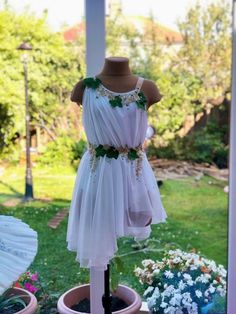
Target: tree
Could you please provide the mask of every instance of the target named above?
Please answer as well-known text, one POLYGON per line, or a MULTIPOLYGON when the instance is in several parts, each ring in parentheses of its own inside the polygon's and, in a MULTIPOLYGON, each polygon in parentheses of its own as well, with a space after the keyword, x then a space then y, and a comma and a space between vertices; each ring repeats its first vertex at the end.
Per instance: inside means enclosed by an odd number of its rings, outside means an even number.
POLYGON ((0 13, 0 65, 1 69, 0 82, 1 86, 0 97, 0 122, 1 126, 0 133, 0 152, 9 150, 16 134, 24 135, 25 129, 25 125, 24 121, 25 115, 24 82, 23 73, 23 68, 20 58, 20 51, 16 49, 24 40, 32 44, 33 50, 29 53, 30 57, 28 66, 29 70, 28 76, 29 82, 29 103, 31 119, 32 124, 38 125, 49 133, 53 140, 61 131, 58 126, 60 123, 60 113, 68 102, 71 89, 79 75, 78 63, 77 54, 71 44, 66 44, 60 32, 56 33, 50 30, 46 22, 47 12, 46 10, 42 17, 38 18, 31 12, 27 8, 22 14, 16 14, 10 6, 5 4, 5 8, 0 13))
POLYGON ((151 122, 157 129, 158 136, 155 145, 167 145, 170 140, 175 138, 185 121, 187 116, 192 115, 196 117, 197 113, 204 111, 212 106, 222 104, 225 98, 229 97, 230 85, 231 53, 231 34, 230 30, 231 20, 230 7, 228 3, 222 0, 216 3, 212 3, 204 8, 198 3, 188 11, 184 20, 178 23, 184 42, 178 53, 173 55, 169 65, 156 81, 159 87, 161 92, 164 96, 160 103, 150 108, 151 122))

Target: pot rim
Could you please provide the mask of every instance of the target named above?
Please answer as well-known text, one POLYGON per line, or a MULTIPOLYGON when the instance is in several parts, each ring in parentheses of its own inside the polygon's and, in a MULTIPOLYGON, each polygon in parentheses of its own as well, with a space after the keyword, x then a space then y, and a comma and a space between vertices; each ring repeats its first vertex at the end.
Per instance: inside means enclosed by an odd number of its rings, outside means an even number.
MULTIPOLYGON (((116 314, 122 313, 123 310, 129 310, 133 308, 133 303, 138 302, 140 303, 140 308, 142 304, 142 303, 141 299, 138 293, 133 289, 125 285, 120 284, 119 283, 118 288, 121 287, 131 291, 135 294, 135 301, 131 303, 129 306, 124 309, 118 311, 112 312, 116 314)), ((71 310, 71 308, 67 307, 64 302, 64 299, 67 294, 79 288, 88 287, 91 285, 89 284, 81 284, 83 285, 76 286, 68 290, 61 295, 58 301, 63 300, 63 304, 65 308, 71 310)))
POLYGON ((30 300, 29 298, 29 303, 27 303, 27 306, 23 309, 17 312, 16 314, 24 314, 25 310, 28 308, 36 306, 37 308, 37 300, 34 294, 33 294, 29 291, 23 288, 17 287, 13 287, 8 290, 13 291, 20 291, 26 295, 29 296, 30 300))

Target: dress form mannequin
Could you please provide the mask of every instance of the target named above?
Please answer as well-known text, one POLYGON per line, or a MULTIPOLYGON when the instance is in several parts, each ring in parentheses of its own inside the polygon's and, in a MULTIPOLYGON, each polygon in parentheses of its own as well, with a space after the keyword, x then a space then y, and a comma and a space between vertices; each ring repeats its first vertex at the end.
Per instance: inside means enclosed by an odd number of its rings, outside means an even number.
MULTIPOLYGON (((100 79, 105 87, 111 91, 119 93, 125 93, 133 90, 137 82, 139 77, 133 74, 132 73, 129 66, 129 59, 124 57, 109 57, 105 58, 105 62, 102 71, 95 76, 100 79)), ((105 303, 110 304, 109 295, 109 288, 108 291, 108 296, 106 295, 104 299, 104 272, 99 270, 94 269, 94 267, 90 267, 90 289, 91 311, 92 314, 101 314, 105 312, 104 311, 101 301, 103 298, 105 303)), ((141 90, 143 91, 148 101, 146 108, 146 111, 153 104, 158 102, 162 97, 156 85, 153 81, 149 80, 144 80, 141 90)), ((77 82, 72 91, 71 96, 71 101, 75 102, 79 105, 82 105, 82 103, 84 88, 83 79, 77 82)), ((109 268, 108 266, 105 272, 105 277, 109 279, 109 268)), ((146 226, 151 223, 152 219, 150 219, 146 226)), ((105 313, 111 313, 108 309, 105 313)), ((108 287, 108 284, 105 285, 108 287)))
MULTIPOLYGON (((129 59, 125 57, 105 57, 105 62, 102 70, 96 77, 100 79, 105 87, 115 92, 126 92, 131 90, 135 87, 138 77, 132 73, 129 67, 129 59)), ((148 100, 147 109, 152 105, 160 101, 162 97, 157 86, 153 81, 145 79, 142 85, 141 89, 144 93, 148 100)), ((71 101, 75 102, 79 105, 82 105, 82 100, 84 88, 83 83, 82 85, 83 80, 80 80, 74 87, 70 96, 71 101)))

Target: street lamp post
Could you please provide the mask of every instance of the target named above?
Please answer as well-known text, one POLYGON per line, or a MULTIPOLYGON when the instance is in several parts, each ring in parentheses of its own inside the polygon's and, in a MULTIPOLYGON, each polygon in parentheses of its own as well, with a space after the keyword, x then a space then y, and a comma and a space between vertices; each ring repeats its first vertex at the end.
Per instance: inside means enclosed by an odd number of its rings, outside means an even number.
MULTIPOLYGON (((25 193, 23 201, 29 201, 34 200, 33 193, 32 173, 31 169, 30 152, 30 131, 29 127, 30 117, 29 112, 28 91, 28 56, 25 52, 22 56, 22 60, 24 68, 25 93, 25 102, 26 108, 25 113, 25 117, 26 139, 26 167, 25 188, 25 193)), ((25 51, 32 50, 31 46, 25 42, 24 41, 17 49, 25 51)))

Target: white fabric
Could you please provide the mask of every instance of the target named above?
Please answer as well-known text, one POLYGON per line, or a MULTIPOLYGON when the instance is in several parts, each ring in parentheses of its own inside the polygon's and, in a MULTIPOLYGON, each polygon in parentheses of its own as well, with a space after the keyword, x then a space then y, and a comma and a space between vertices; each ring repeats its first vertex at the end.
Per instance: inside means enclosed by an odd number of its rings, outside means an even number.
MULTIPOLYGON (((143 153, 142 170, 141 176, 137 179, 135 172, 136 160, 129 162, 119 154, 117 159, 100 156, 94 173, 91 173, 90 164, 90 154, 87 149, 82 157, 78 168, 71 201, 67 233, 68 249, 77 252, 76 259, 82 267, 88 268, 92 266, 104 271, 109 261, 117 250, 117 237, 132 236, 136 239, 145 239, 149 237, 152 228, 145 225, 152 216, 152 224, 166 222, 167 214, 162 204, 156 179, 147 158, 146 153, 143 153)), ((112 108, 107 97, 98 95, 97 91, 86 87, 84 91, 82 104, 83 108, 82 119, 88 142, 98 145, 106 144, 118 147, 122 146, 135 147, 144 142, 147 128, 147 112, 137 107, 134 101, 127 106, 112 108)), ((130 93, 112 93, 122 95, 130 93)))
POLYGON ((137 87, 140 91, 143 81, 144 81, 144 78, 143 77, 139 77, 137 82, 136 85, 136 89, 137 87))
POLYGON ((32 229, 25 223, 18 219, 11 216, 0 215, 0 295, 8 288, 9 288, 14 281, 17 280, 20 275, 25 272, 33 260, 37 252, 38 244, 37 236, 37 232, 32 229))

